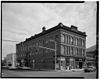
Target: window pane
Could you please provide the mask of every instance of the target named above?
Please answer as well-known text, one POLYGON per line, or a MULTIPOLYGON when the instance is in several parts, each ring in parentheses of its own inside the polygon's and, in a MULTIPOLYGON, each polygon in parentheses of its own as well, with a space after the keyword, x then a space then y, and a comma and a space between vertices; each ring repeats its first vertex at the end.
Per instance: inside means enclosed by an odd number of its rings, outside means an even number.
POLYGON ((61 42, 64 42, 64 34, 62 34, 61 37, 61 42))
POLYGON ((61 45, 61 54, 64 54, 64 47, 65 46, 61 45))
POLYGON ((66 34, 66 43, 68 43, 68 36, 66 34))
POLYGON ((67 45, 65 48, 65 54, 67 55, 68 54, 67 51, 67 45))
POLYGON ((72 37, 71 35, 70 40, 72 45, 72 40, 73 42, 72 37))

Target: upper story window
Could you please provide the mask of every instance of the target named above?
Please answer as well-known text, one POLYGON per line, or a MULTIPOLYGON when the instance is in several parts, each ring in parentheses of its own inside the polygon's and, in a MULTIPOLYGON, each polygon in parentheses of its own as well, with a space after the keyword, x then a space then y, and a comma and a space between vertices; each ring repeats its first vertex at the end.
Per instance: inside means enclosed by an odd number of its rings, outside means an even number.
POLYGON ((73 55, 76 56, 76 48, 74 46, 73 51, 73 55))
POLYGON ((82 56, 84 56, 84 53, 82 48, 82 56))
POLYGON ((82 56, 82 49, 80 49, 80 56, 82 56))
POLYGON ((65 39, 66 37, 65 42, 68 43, 68 35, 66 35, 65 39))
POLYGON ((82 41, 82 46, 85 47, 85 40, 82 41))
POLYGON ((83 48, 83 56, 85 56, 85 50, 83 48))
POLYGON ((68 55, 68 46, 66 46, 65 49, 65 54, 68 55))
MULTIPOLYGON (((80 37, 78 40, 78 46, 80 46, 80 37)), ((80 50, 79 49, 79 51, 80 51, 80 50)))
POLYGON ((72 37, 72 45, 74 45, 74 37, 72 37))
POLYGON ((61 45, 61 54, 64 54, 64 51, 65 49, 63 45, 61 45))
POLYGON ((76 44, 78 47, 78 38, 76 38, 76 44))
POLYGON ((71 44, 71 36, 69 34, 69 44, 71 44))
POLYGON ((74 37, 74 45, 76 45, 76 37, 74 37))
POLYGON ((80 39, 80 45, 82 48, 82 39, 80 39))
POLYGON ((70 55, 73 55, 73 47, 70 47, 70 55))
POLYGON ((65 36, 64 34, 61 34, 61 42, 65 43, 64 42, 65 36))
POLYGON ((70 42, 72 45, 73 40, 71 35, 70 38, 70 42))
POLYGON ((67 42, 69 45, 69 35, 67 35, 67 42))
POLYGON ((77 46, 80 46, 80 39, 78 37, 77 42, 77 46))
POLYGON ((77 47, 77 56, 79 56, 79 49, 77 47))

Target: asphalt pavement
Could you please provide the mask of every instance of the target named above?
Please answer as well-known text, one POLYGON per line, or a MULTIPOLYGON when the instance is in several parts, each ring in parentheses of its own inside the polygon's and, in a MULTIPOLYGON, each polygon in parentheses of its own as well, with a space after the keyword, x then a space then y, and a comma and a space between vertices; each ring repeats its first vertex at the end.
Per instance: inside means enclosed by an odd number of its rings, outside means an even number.
POLYGON ((61 78, 61 77, 64 78, 82 78, 95 79, 96 75, 96 72, 90 72, 86 73, 79 71, 81 72, 72 72, 68 71, 70 72, 62 71, 30 71, 22 70, 24 71, 20 70, 11 70, 3 69, 2 72, 2 78, 5 78, 14 77, 12 78, 16 77, 14 78, 21 77, 35 77, 33 78, 38 77, 50 77, 54 78, 52 77, 61 78))

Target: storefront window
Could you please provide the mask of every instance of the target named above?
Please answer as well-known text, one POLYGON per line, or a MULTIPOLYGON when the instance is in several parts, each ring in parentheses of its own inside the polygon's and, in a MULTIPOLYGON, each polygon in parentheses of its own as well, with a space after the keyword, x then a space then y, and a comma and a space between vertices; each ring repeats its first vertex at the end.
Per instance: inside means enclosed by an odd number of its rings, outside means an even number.
POLYGON ((70 58, 66 58, 66 69, 69 70, 70 62, 70 58))

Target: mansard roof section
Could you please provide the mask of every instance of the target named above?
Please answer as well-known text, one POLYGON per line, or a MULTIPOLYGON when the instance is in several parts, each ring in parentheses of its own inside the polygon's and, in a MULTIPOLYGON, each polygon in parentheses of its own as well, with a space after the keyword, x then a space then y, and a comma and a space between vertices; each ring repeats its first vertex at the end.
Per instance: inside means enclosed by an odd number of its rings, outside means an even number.
POLYGON ((54 27, 51 28, 47 30, 43 27, 42 29, 44 30, 40 33, 36 34, 35 35, 30 37, 31 38, 27 38, 24 42, 26 42, 30 40, 34 39, 46 34, 61 28, 62 29, 70 31, 84 36, 86 37, 86 33, 84 32, 79 31, 76 26, 71 25, 71 27, 66 26, 64 25, 60 22, 59 24, 54 27))

